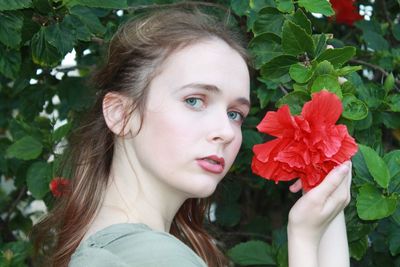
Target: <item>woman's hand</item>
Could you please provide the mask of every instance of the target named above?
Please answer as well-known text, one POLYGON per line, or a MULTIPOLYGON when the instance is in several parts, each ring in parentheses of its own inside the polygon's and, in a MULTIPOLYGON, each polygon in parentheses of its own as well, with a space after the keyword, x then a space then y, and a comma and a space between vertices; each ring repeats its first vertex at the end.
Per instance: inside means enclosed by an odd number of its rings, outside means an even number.
MULTIPOLYGON (((328 225, 336 216, 340 212, 347 206, 350 201, 351 169, 351 161, 347 161, 333 169, 321 183, 321 184, 304 194, 295 204, 291 209, 289 215, 289 223, 288 227, 297 235, 299 235, 313 239, 312 241, 318 242, 328 225)), ((294 192, 299 189, 299 181, 291 187, 291 191, 294 192)))
MULTIPOLYGON (((318 261, 318 249, 321 238, 330 224, 336 217, 347 205, 350 201, 351 169, 351 161, 347 161, 333 169, 319 185, 303 195, 290 210, 288 228, 289 252, 289 266, 319 266, 318 261)), ((298 192, 301 188, 301 183, 298 181, 289 188, 293 192, 298 192)))

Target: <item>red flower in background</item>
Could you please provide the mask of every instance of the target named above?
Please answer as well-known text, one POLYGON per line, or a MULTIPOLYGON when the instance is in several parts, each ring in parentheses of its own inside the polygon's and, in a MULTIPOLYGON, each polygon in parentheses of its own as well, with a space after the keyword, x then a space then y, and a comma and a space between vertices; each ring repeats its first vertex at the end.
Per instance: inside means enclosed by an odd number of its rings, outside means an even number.
POLYGON ((331 5, 335 12, 335 19, 337 23, 341 23, 346 24, 350 26, 352 26, 354 22, 363 19, 363 16, 360 15, 358 9, 355 5, 354 6, 355 2, 354 0, 330 0, 331 5))
POLYGON ((252 162, 252 169, 254 173, 262 177, 276 181, 287 181, 297 178, 301 179, 303 187, 306 191, 318 185, 334 167, 350 159, 357 151, 357 146, 354 140, 349 134, 345 125, 335 125, 342 112, 342 105, 340 100, 336 95, 325 90, 312 94, 312 100, 306 103, 303 107, 301 115, 296 116, 292 116, 287 105, 282 106, 275 112, 268 112, 257 127, 259 131, 278 138, 263 144, 254 145, 253 150, 254 154, 252 162))
POLYGON ((51 191, 54 197, 60 197, 64 195, 69 193, 70 189, 70 181, 67 179, 60 177, 57 177, 53 178, 49 185, 51 191))

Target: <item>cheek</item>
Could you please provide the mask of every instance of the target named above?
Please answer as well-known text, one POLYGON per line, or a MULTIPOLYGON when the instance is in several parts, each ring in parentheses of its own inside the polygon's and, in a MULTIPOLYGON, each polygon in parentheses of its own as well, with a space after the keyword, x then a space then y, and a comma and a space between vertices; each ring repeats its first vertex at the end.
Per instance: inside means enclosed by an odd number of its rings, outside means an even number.
POLYGON ((232 158, 232 164, 235 159, 240 149, 242 142, 242 134, 240 129, 236 134, 236 136, 235 138, 230 145, 230 155, 232 158))
POLYGON ((187 151, 190 140, 193 142, 193 125, 182 117, 179 113, 171 112, 167 113, 158 113, 149 114, 148 118, 150 118, 148 124, 144 125, 144 134, 149 141, 152 142, 152 145, 159 155, 165 157, 165 154, 178 153, 182 154, 187 151))

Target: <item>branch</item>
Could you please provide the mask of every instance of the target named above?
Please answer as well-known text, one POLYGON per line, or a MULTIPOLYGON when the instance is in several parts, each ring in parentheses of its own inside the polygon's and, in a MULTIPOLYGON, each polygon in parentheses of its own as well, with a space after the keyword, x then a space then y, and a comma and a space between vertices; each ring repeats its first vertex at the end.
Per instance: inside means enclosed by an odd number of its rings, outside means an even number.
POLYGON ((26 193, 27 191, 27 187, 25 186, 23 186, 18 193, 18 194, 14 201, 13 201, 8 209, 8 211, 5 218, 4 219, 4 223, 7 224, 10 218, 12 213, 15 209, 18 204, 22 198, 26 193))
POLYGON ((385 17, 386 20, 392 28, 393 24, 392 26, 392 20, 390 19, 390 15, 387 9, 386 0, 382 0, 379 2, 381 2, 383 9, 383 10, 385 17))
MULTIPOLYGON (((388 76, 389 74, 386 70, 381 67, 377 65, 375 65, 371 63, 356 59, 353 59, 349 61, 349 62, 357 64, 360 64, 371 68, 380 72, 385 76, 388 76)), ((395 79, 395 84, 400 87, 400 81, 397 79, 395 79)))
POLYGON ((286 95, 288 94, 288 91, 287 90, 283 85, 279 84, 279 87, 282 92, 286 95))

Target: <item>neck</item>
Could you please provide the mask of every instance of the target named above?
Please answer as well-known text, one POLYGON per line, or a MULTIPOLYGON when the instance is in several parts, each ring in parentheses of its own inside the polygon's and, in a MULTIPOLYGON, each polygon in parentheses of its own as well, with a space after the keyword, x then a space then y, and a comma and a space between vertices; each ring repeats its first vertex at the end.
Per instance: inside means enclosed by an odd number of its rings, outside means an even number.
POLYGON ((150 176, 145 170, 135 163, 138 162, 133 152, 120 146, 116 145, 115 151, 111 168, 109 183, 101 209, 102 220, 110 220, 109 218, 116 222, 143 223, 155 230, 169 232, 171 224, 177 212, 187 197, 182 195, 182 193, 175 190, 155 177, 150 176))

